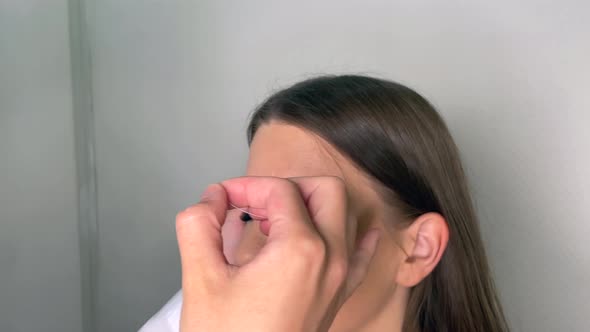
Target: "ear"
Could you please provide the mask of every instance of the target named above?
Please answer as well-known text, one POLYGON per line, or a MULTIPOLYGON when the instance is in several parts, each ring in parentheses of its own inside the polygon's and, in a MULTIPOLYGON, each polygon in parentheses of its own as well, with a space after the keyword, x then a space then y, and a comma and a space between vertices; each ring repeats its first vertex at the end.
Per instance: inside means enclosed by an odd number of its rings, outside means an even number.
POLYGON ((402 239, 402 246, 409 255, 407 258, 403 259, 399 266, 396 279, 397 284, 407 287, 412 287, 416 285, 429 275, 439 262, 447 246, 449 235, 448 226, 443 216, 437 213, 427 213, 420 216, 403 232, 402 239))

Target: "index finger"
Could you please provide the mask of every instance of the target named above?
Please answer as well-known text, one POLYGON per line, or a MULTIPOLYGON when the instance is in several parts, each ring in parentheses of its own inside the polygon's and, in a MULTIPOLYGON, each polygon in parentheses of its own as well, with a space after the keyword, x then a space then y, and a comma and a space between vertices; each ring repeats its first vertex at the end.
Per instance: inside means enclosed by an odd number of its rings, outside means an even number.
POLYGON ((265 216, 270 225, 269 236, 273 238, 282 237, 294 232, 302 234, 313 232, 314 227, 311 222, 302 194, 297 184, 287 179, 275 177, 240 177, 223 181, 220 183, 226 191, 229 202, 235 205, 240 206, 254 207, 258 214, 265 216))

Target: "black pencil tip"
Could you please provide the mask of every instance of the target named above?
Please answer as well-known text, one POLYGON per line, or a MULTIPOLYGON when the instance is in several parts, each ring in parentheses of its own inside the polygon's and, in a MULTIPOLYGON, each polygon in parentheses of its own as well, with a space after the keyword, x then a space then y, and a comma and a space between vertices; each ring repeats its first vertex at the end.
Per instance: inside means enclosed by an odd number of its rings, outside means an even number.
POLYGON ((252 220, 252 216, 251 218, 250 214, 244 212, 240 215, 240 219, 245 222, 248 222, 252 220))

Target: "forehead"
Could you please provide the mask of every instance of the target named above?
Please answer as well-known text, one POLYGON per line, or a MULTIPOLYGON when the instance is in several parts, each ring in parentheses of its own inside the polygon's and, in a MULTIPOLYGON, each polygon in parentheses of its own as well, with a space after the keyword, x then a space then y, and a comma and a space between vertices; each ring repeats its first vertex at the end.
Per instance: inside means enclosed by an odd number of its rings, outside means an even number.
POLYGON ((272 176, 284 178, 306 176, 337 176, 343 179, 346 185, 350 200, 350 207, 352 212, 359 217, 375 215, 379 211, 383 209, 383 205, 378 193, 373 189, 373 182, 354 166, 352 162, 347 159, 319 136, 295 126, 274 122, 263 125, 258 129, 251 144, 246 176, 272 176))
POLYGON ((342 163, 350 163, 340 157, 337 152, 322 139, 316 135, 298 127, 276 122, 262 125, 257 131, 251 145, 246 175, 255 176, 268 176, 285 177, 330 175, 344 177, 342 163))

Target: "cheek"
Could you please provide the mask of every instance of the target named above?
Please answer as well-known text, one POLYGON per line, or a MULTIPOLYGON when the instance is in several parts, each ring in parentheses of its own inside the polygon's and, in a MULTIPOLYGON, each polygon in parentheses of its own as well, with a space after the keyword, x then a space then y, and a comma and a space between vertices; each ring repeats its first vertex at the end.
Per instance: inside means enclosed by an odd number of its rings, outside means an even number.
MULTIPOLYGON (((374 256, 369 267, 367 278, 373 286, 380 285, 375 288, 383 290, 388 287, 393 286, 400 266, 406 258, 398 243, 399 239, 399 231, 393 230, 391 226, 376 218, 368 220, 364 220, 358 223, 357 241, 370 229, 376 228, 380 230, 380 239, 374 256)), ((370 290, 374 287, 367 285, 370 290)))

